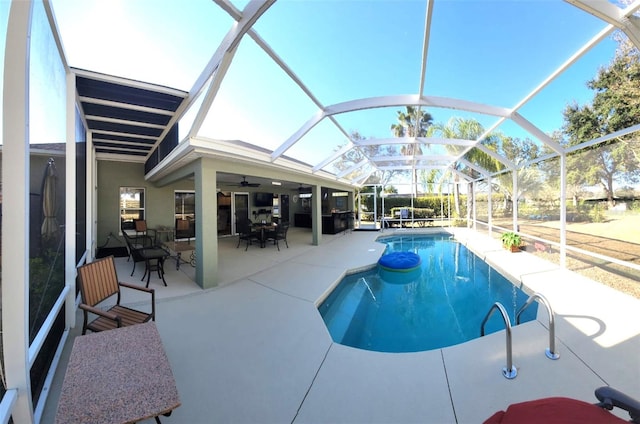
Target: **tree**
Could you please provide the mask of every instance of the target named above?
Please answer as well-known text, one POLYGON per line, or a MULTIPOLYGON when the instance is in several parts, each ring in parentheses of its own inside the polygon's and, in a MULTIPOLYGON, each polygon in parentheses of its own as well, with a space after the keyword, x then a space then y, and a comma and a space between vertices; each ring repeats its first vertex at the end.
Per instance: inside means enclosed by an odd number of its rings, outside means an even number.
MULTIPOLYGON (((575 103, 567 106, 564 111, 564 119, 563 132, 566 137, 566 145, 573 146, 640 123, 640 51, 627 40, 620 39, 614 60, 606 67, 600 69, 596 77, 587 83, 587 87, 595 92, 592 102, 581 106, 575 103)), ((606 194, 609 205, 614 206, 614 182, 633 183, 640 181, 640 142, 636 135, 626 135, 595 146, 591 146, 567 157, 568 169, 574 170, 567 175, 568 184, 576 186, 600 185, 606 194)))
POLYGON ((429 170, 419 170, 419 182, 423 192, 426 193, 433 193, 436 183, 439 179, 441 175, 439 171, 435 169, 429 170))
POLYGON ((517 169, 512 171, 517 173, 517 192, 514 192, 513 179, 511 173, 503 173, 497 176, 499 186, 498 190, 504 194, 505 198, 505 211, 509 211, 508 202, 516 202, 526 194, 534 194, 540 191, 544 184, 542 177, 542 173, 538 168, 538 166, 522 168, 522 164, 536 158, 540 155, 540 147, 530 139, 506 136, 500 133, 497 133, 493 136, 495 141, 495 150, 502 156, 514 164, 517 169))
MULTIPOLYGON (((438 123, 432 125, 428 132, 428 136, 439 136, 443 138, 454 139, 460 139, 475 140, 479 138, 484 131, 483 127, 476 119, 466 119, 458 117, 452 117, 446 124, 438 123)), ((458 174, 453 174, 454 184, 454 207, 457 216, 460 216, 459 178, 458 174)), ((459 147, 454 145, 446 145, 447 150, 452 154, 456 154, 459 147)), ((484 155, 489 156, 476 149, 471 150, 476 150, 484 155)))
MULTIPOLYGON (((406 113, 397 110, 397 117, 398 123, 391 125, 392 134, 396 137, 421 137, 425 136, 429 127, 431 126, 433 118, 430 114, 420 109, 413 106, 406 106, 406 113)), ((408 154, 413 154, 413 146, 417 147, 416 152, 421 149, 419 145, 410 144, 406 146, 408 154)))
MULTIPOLYGON (((412 106, 406 106, 406 113, 401 111, 397 111, 397 123, 391 125, 391 131, 395 137, 408 137, 412 138, 423 137, 427 134, 427 130, 431 126, 433 118, 429 113, 423 111, 419 108, 412 106)), ((424 154, 419 143, 409 143, 400 147, 400 154, 407 156, 418 156, 424 154)), ((418 184, 418 177, 415 168, 412 173, 413 184, 414 190, 417 190, 418 184)))

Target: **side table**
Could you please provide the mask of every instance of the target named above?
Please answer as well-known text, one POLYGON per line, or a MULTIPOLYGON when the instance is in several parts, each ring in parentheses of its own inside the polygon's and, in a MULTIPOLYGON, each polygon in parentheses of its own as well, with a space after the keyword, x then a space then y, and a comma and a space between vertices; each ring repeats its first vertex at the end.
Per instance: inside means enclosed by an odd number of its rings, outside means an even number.
POLYGON ((165 286, 167 286, 164 276, 164 260, 169 257, 169 253, 165 250, 159 247, 154 247, 150 248, 145 248, 140 251, 141 256, 145 259, 145 273, 142 278, 143 281, 145 276, 147 277, 146 287, 150 286, 149 285, 151 272, 156 271, 158 275, 162 280, 165 286))
POLYGON ((72 349, 61 391, 55 420, 56 424, 73 423, 87 423, 98 424, 135 422, 154 417, 159 422, 159 415, 169 416, 173 410, 181 405, 173 374, 155 323, 150 322, 76 337, 72 349))

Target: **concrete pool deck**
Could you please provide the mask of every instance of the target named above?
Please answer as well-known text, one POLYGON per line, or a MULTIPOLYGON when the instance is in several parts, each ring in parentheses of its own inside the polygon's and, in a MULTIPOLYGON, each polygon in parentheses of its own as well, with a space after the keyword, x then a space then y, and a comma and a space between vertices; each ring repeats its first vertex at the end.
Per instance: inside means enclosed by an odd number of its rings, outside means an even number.
MULTIPOLYGON (((174 374, 182 404, 163 423, 427 423, 477 423, 515 402, 550 396, 565 396, 595 403, 594 389, 608 384, 636 397, 640 397, 640 301, 523 252, 514 255, 501 249, 498 242, 478 233, 455 229, 456 238, 498 269, 510 274, 512 279, 547 297, 556 314, 556 350, 561 354, 558 361, 547 360, 544 351, 548 346, 546 309, 539 307, 538 320, 513 327, 513 361, 518 371, 517 379, 507 380, 500 373, 506 363, 504 331, 459 345, 425 352, 396 354, 363 351, 333 343, 315 305, 349 269, 359 269, 375 263, 385 247, 374 240, 378 237, 408 230, 391 230, 323 236, 321 246, 310 246, 310 232, 292 228, 289 234, 290 249, 250 247, 247 252, 236 248, 236 238, 220 239, 220 287, 201 291, 189 277, 190 267, 181 266, 180 272, 167 263, 167 288, 152 279, 157 295, 157 325, 174 374)), ((41 421, 52 423, 73 337, 80 332, 76 326, 70 333, 41 421)), ((132 264, 118 257, 119 275, 123 281, 139 282, 142 272, 128 279, 132 264)))

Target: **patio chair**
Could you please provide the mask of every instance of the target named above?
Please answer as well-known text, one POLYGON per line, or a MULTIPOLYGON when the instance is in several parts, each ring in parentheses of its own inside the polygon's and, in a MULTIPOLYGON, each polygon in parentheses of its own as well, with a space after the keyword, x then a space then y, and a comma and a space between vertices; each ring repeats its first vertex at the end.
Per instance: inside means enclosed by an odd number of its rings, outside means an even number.
POLYGON ((139 237, 148 236, 153 238, 154 242, 157 238, 156 230, 147 228, 146 220, 134 220, 134 225, 136 233, 136 238, 139 237))
POLYGON ((176 219, 175 224, 175 240, 187 238, 187 243, 190 244, 190 238, 192 237, 192 233, 189 220, 185 219, 176 219))
POLYGON ((82 335, 86 333, 87 329, 97 332, 146 322, 150 320, 155 321, 155 290, 118 281, 113 255, 78 267, 78 276, 82 301, 78 307, 83 310, 84 316, 82 335), (145 312, 121 306, 121 287, 133 289, 150 294, 151 298, 151 313, 145 312), (106 310, 95 306, 116 295, 116 304, 106 310), (88 322, 90 313, 99 316, 92 321, 88 322))
POLYGON ((620 424, 629 422, 605 411, 618 407, 628 412, 633 423, 640 423, 640 402, 609 386, 597 388, 594 395, 601 402, 594 404, 563 397, 555 397, 539 399, 510 405, 505 411, 498 411, 483 423, 486 424, 506 424, 510 423, 525 424, 548 422, 571 424, 595 423, 604 424, 620 424))
POLYGON ((283 222, 281 225, 277 226, 275 230, 271 231, 267 236, 267 240, 272 240, 277 247, 279 252, 279 241, 284 241, 288 249, 287 233, 289 226, 289 222, 283 222))
POLYGON ((246 241, 245 251, 247 250, 249 245, 254 241, 261 241, 257 233, 253 231, 251 221, 247 219, 242 219, 237 222, 238 242, 236 247, 237 249, 242 241, 246 241))
POLYGON ((153 239, 149 236, 132 237, 123 230, 123 236, 125 240, 129 254, 129 260, 133 260, 133 267, 131 275, 132 277, 135 271, 136 263, 141 262, 145 262, 146 259, 142 256, 141 251, 146 248, 150 248, 155 247, 153 239))

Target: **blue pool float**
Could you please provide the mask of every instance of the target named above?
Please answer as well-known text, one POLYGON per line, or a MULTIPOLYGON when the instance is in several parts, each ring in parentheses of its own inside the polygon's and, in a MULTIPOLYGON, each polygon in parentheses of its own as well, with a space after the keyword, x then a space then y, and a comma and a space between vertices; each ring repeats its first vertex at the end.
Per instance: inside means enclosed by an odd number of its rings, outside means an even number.
POLYGON ((378 264, 383 270, 398 272, 409 272, 415 270, 420 266, 421 260, 420 256, 418 254, 411 252, 392 252, 384 255, 379 259, 378 264))

